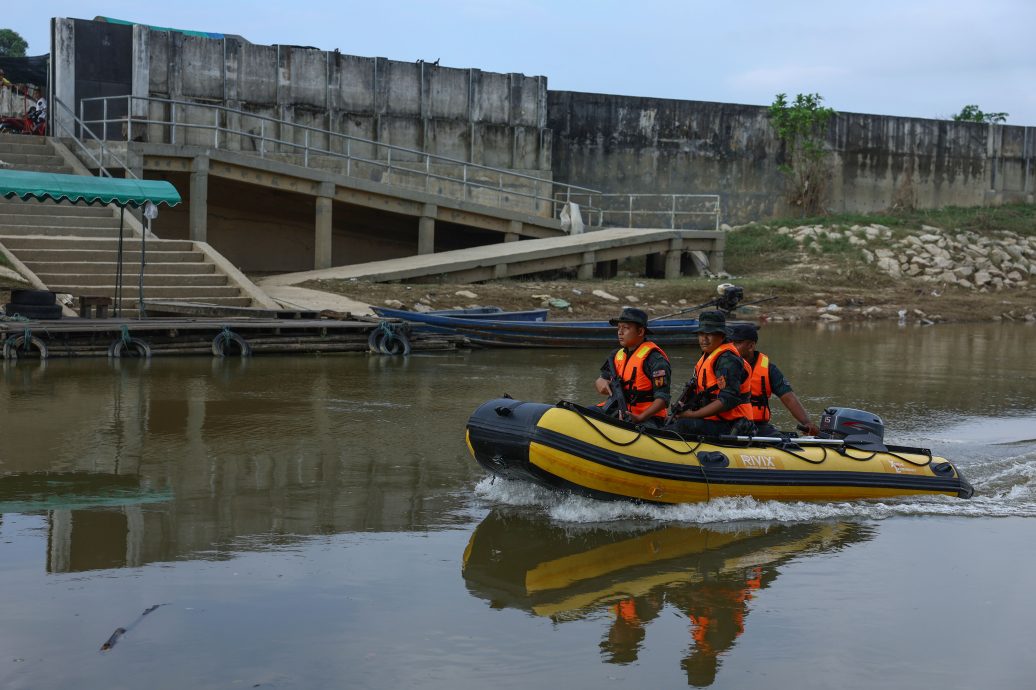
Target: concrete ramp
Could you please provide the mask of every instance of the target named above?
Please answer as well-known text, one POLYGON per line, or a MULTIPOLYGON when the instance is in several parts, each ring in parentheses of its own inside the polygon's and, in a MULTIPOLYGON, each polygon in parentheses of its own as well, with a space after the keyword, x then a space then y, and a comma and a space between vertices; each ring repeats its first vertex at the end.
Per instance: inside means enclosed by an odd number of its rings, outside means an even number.
POLYGON ((591 279, 598 263, 646 255, 660 255, 664 261, 666 279, 681 276, 684 255, 689 252, 703 252, 708 256, 710 269, 717 273, 722 270, 725 236, 724 232, 695 230, 611 228, 579 235, 518 241, 402 258, 271 276, 261 281, 261 287, 294 285, 310 280, 332 279, 343 280, 354 279, 382 282, 429 278, 451 282, 472 282, 511 277, 564 268, 578 268, 580 279, 591 279))

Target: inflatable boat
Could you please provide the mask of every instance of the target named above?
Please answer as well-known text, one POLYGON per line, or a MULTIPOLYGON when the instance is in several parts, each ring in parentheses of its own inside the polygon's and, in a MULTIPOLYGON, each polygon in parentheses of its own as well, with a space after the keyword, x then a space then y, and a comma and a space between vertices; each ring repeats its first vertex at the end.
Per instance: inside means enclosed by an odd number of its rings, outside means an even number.
POLYGON ((480 465, 495 476, 531 481, 550 488, 599 499, 623 499, 664 504, 706 501, 718 497, 752 497, 759 500, 845 500, 887 498, 914 495, 944 495, 970 499, 974 491, 953 464, 926 449, 884 444, 884 424, 878 416, 850 408, 829 408, 822 414, 819 437, 762 437, 753 436, 685 437, 672 431, 627 423, 565 400, 554 405, 500 398, 484 403, 469 418, 466 435, 469 450, 480 465))

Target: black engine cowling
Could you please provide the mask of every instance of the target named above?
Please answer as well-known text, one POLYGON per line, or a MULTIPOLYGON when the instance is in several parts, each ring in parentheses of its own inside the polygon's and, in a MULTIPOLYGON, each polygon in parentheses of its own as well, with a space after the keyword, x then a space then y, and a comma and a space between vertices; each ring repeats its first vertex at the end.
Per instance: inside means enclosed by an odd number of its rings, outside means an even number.
POLYGON ((842 439, 849 445, 870 450, 886 450, 884 443, 884 423, 880 417, 870 412, 851 408, 837 407, 828 407, 822 414, 820 420, 820 436, 824 438, 842 439))

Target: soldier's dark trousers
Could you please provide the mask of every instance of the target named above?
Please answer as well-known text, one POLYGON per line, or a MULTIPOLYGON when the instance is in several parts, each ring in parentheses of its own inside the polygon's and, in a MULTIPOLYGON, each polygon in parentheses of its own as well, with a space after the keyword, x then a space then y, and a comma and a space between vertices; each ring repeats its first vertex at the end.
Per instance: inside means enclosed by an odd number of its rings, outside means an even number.
POLYGON ((676 418, 666 428, 671 429, 682 435, 691 436, 713 436, 726 435, 731 433, 732 422, 719 420, 710 420, 683 418, 676 418))

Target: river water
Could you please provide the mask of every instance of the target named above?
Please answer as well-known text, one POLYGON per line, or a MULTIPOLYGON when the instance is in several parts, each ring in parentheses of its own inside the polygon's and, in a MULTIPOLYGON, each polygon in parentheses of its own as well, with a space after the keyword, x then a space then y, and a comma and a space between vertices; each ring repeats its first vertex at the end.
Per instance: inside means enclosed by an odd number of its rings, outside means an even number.
MULTIPOLYGON (((0 688, 524 688, 528 687, 1023 688, 1036 676, 1036 601, 1030 585, 1036 560, 1036 379, 1032 327, 1008 324, 928 328, 767 326, 760 345, 784 371, 813 415, 835 403, 881 414, 892 442, 928 447, 954 461, 977 490, 974 500, 947 498, 820 504, 732 501, 667 508, 562 497, 528 485, 487 479, 464 448, 464 423, 477 404, 506 392, 521 400, 594 402, 591 383, 606 352, 473 351, 397 358, 360 356, 132 361, 60 361, 5 363, 0 398, 0 688)), ((677 378, 689 375, 691 352, 670 352, 677 378)))

